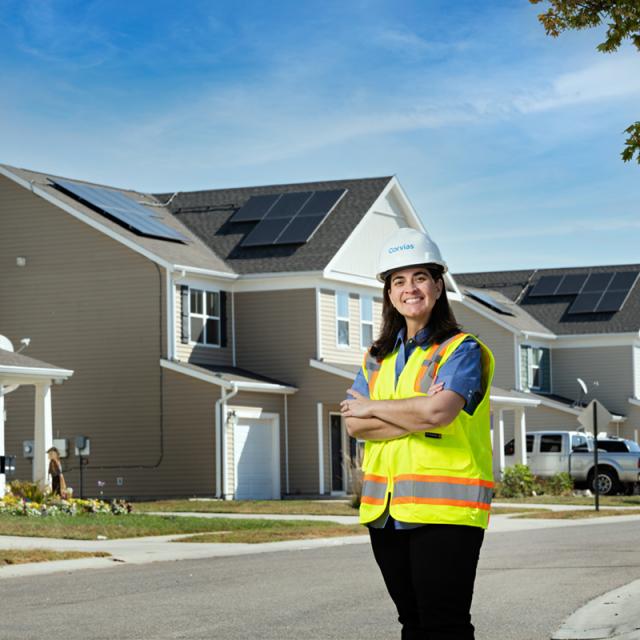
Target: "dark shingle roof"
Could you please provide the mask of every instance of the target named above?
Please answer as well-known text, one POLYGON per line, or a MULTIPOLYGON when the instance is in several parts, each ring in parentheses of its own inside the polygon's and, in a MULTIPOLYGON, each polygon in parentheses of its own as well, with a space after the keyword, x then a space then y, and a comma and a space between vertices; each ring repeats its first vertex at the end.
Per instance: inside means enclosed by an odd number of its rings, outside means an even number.
POLYGON ((629 295, 622 309, 613 313, 567 314, 569 308, 575 299, 576 295, 532 297, 528 294, 541 277, 551 275, 581 274, 623 271, 640 271, 640 263, 629 265, 618 265, 530 270, 471 273, 456 274, 454 278, 458 284, 495 290, 515 301, 525 310, 547 328, 558 335, 569 334, 616 333, 634 332, 640 330, 640 278, 636 283, 629 295))
MULTIPOLYGON (((267 273, 271 272, 321 270, 326 266, 340 248, 392 178, 374 178, 304 183, 228 189, 222 189, 179 193, 168 207, 179 220, 201 239, 237 273, 267 273), (255 223, 233 223, 228 220, 252 195, 332 189, 347 189, 347 193, 306 244, 243 248, 238 245, 255 223)), ((172 194, 156 194, 157 198, 164 203, 172 194)))

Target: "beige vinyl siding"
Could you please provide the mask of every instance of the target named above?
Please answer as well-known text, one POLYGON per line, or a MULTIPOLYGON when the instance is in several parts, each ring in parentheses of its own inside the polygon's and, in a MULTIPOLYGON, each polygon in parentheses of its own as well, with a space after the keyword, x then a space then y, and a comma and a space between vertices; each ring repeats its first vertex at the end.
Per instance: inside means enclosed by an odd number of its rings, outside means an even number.
POLYGON ((515 370, 514 335, 508 330, 487 319, 460 303, 453 301, 452 306, 456 319, 462 326, 464 331, 474 334, 488 346, 495 358, 495 368, 493 385, 507 389, 514 389, 516 380, 515 370))
MULTIPOLYGON (((360 364, 362 360, 363 349, 361 345, 361 318, 360 295, 353 293, 349 293, 349 347, 337 345, 337 296, 335 290, 322 288, 319 293, 320 305, 321 356, 325 361, 343 364, 360 364)), ((373 331, 374 341, 380 332, 382 311, 382 299, 372 294, 373 331)))
POLYGON ((586 398, 587 402, 595 397, 606 406, 609 411, 626 415, 629 406, 628 398, 633 396, 633 354, 631 346, 616 346, 614 347, 565 348, 554 348, 552 360, 553 372, 552 370, 553 392, 569 398, 576 398, 578 391, 577 377, 583 379, 587 385, 589 393, 586 398), (599 382, 598 386, 594 386, 594 381, 599 382))
MULTIPOLYGON (((4 178, 0 178, 0 331, 18 345, 21 337, 31 337, 31 343, 25 354, 75 372, 66 383, 52 386, 53 436, 58 437, 90 436, 91 442, 90 463, 85 470, 85 494, 97 495, 97 480, 105 481, 108 495, 158 495, 173 489, 189 460, 176 463, 163 448, 161 415, 170 409, 161 391, 163 375, 158 361, 166 354, 164 323, 166 281, 164 272, 148 260, 4 178), (26 256, 26 267, 16 267, 16 256, 26 256), (125 479, 122 488, 116 485, 117 476, 125 479)), ((7 396, 7 452, 17 455, 17 477, 31 479, 31 463, 22 457, 22 440, 33 439, 34 402, 33 388, 26 387, 7 396)), ((76 457, 63 461, 69 486, 79 487, 76 457)))
POLYGON ((290 479, 291 494, 317 494, 319 482, 318 453, 317 404, 322 401, 324 422, 323 437, 325 491, 330 489, 330 473, 328 429, 328 412, 339 410, 339 402, 344 398, 351 381, 309 367, 309 360, 316 357, 316 293, 315 289, 242 293, 235 294, 237 328, 238 366, 296 386, 300 391, 288 397, 290 479))
POLYGON ((182 324, 182 300, 180 284, 175 287, 175 327, 176 337, 175 341, 176 349, 176 356, 180 361, 185 362, 225 366, 233 366, 232 334, 231 293, 227 291, 225 309, 226 313, 227 333, 227 347, 206 346, 194 344, 185 344, 181 342, 182 324))
MULTIPOLYGON (((524 408, 527 432, 545 430, 575 430, 580 426, 576 417, 569 413, 546 407, 541 406, 536 408, 524 408)), ((505 409, 503 413, 504 419, 504 438, 505 444, 515 437, 516 411, 505 409)), ((497 409, 493 414, 492 423, 494 429, 497 429, 499 417, 497 409)))
POLYGON ((640 346, 633 346, 633 367, 634 371, 633 376, 634 386, 633 384, 634 391, 633 395, 636 399, 640 399, 640 346))

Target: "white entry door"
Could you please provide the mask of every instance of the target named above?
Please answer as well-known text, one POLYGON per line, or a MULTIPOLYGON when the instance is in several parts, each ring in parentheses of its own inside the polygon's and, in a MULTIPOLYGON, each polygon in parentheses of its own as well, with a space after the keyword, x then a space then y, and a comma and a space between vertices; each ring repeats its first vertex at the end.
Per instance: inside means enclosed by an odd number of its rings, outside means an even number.
POLYGON ((264 417, 257 418, 239 418, 234 430, 235 499, 280 499, 280 472, 278 423, 277 416, 271 417, 264 417))

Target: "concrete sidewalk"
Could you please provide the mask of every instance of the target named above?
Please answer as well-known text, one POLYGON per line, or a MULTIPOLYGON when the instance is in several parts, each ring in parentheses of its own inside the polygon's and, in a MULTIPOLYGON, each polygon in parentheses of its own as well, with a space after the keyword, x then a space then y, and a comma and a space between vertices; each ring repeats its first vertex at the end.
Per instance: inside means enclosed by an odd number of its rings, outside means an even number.
MULTIPOLYGON (((176 539, 199 534, 179 534, 163 536, 106 540, 79 540, 13 536, 0 536, 0 548, 11 549, 41 548, 54 550, 103 551, 111 554, 112 558, 92 558, 12 565, 0 567, 0 579, 17 576, 36 575, 89 568, 113 567, 121 563, 132 564, 225 556, 254 554, 286 550, 297 550, 339 545, 368 543, 369 537, 363 526, 363 535, 250 544, 246 543, 203 543, 171 542, 176 539)), ((618 522, 640 521, 640 515, 601 517, 596 519, 572 520, 517 519, 509 515, 492 515, 488 534, 539 529, 614 524, 618 522)), ((329 516, 268 514, 164 513, 159 515, 210 518, 295 520, 329 521, 344 524, 357 524, 358 516, 329 516)))
POLYGON ((622 640, 640 640, 640 579, 620 588, 609 592, 593 600, 570 616, 565 622, 560 629, 553 634, 552 640, 597 640, 601 639, 622 640))

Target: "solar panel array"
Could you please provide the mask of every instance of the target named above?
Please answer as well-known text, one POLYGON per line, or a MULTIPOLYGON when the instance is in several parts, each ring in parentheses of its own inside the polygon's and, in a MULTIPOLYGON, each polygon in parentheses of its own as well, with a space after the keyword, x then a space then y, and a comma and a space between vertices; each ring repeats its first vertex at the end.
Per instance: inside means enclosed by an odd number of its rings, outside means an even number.
POLYGON ((337 190, 296 192, 252 196, 243 207, 238 210, 231 219, 231 222, 255 222, 259 223, 245 236, 241 243, 242 247, 294 244, 306 243, 320 225, 346 193, 345 189, 337 190))
POLYGON ((187 243, 187 239, 183 235, 161 222, 162 217, 157 213, 118 191, 102 187, 77 183, 61 179, 51 180, 56 187, 84 204, 113 219, 120 224, 140 235, 187 243))
POLYGON ((468 295, 473 298, 485 305, 490 307, 504 315, 508 315, 513 316, 515 315, 509 308, 495 300, 490 294, 484 292, 478 291, 467 291, 468 295))
POLYGON ((574 314, 601 312, 609 313, 618 311, 622 308, 640 273, 639 271, 619 271, 613 272, 545 276, 540 279, 529 294, 530 297, 577 295, 567 313, 574 314))

